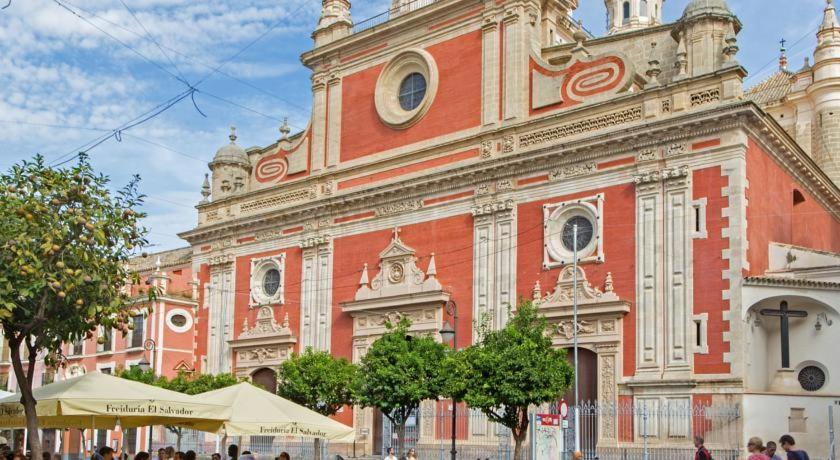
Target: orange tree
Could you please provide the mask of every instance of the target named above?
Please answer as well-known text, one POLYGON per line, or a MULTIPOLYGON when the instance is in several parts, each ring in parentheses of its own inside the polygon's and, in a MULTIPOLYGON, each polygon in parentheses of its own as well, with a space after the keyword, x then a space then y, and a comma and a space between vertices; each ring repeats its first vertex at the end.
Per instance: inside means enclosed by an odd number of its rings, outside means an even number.
POLYGON ((530 407, 558 400, 571 385, 575 371, 566 359, 564 350, 554 348, 548 333, 550 329, 545 318, 531 301, 522 300, 506 326, 499 330, 490 330, 486 324, 480 325, 479 332, 480 341, 456 354, 455 358, 447 363, 447 380, 444 393, 465 402, 469 407, 480 410, 492 421, 509 428, 515 443, 514 460, 521 460, 529 425, 528 411, 530 407))
MULTIPOLYGON (((126 283, 137 283, 140 277, 128 270, 128 260, 136 249, 146 244, 145 229, 138 223, 145 215, 137 211, 143 200, 137 189, 139 178, 135 177, 122 189, 111 192, 108 177, 95 173, 83 154, 76 164, 66 168, 54 168, 47 165, 41 156, 19 163, 0 175, 0 326, 10 347, 12 364, 24 407, 32 458, 42 458, 32 386, 36 360, 42 356, 50 366, 58 363, 62 344, 90 337, 100 325, 127 333, 134 300, 125 289, 126 283)), ((145 297, 151 301, 155 294, 150 290, 145 297)))

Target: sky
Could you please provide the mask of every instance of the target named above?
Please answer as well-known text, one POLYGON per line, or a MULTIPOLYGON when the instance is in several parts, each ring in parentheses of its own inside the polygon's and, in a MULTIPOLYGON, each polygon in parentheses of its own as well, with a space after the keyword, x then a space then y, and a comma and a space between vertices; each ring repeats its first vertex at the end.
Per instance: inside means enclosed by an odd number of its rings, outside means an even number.
MULTIPOLYGON (((144 208, 152 252, 187 245, 176 234, 194 227, 202 180, 215 151, 226 143, 230 125, 236 125, 240 146, 266 145, 276 140, 285 117, 295 133, 307 125, 311 103, 310 71, 301 64, 299 56, 312 47, 311 33, 320 15, 320 0, 14 0, 0 12, 0 168, 4 172, 14 164, 40 153, 50 162, 62 162, 87 145, 157 107, 193 86, 197 91, 150 120, 122 132, 119 140, 112 137, 87 152, 95 169, 111 177, 116 188, 126 183, 134 173, 142 176, 141 189, 147 196, 144 208)), ((807 55, 812 57, 825 0, 727 0, 745 27, 739 35, 739 60, 750 73, 745 86, 753 86, 778 69, 779 40, 786 39, 792 69, 798 69, 807 55)), ((603 0, 581 0, 575 15, 596 37, 604 34, 606 15, 603 0)), ((355 1, 351 12, 356 22, 386 11, 389 0, 355 1)), ((666 0, 662 11, 665 23, 678 19, 689 0, 666 0)))

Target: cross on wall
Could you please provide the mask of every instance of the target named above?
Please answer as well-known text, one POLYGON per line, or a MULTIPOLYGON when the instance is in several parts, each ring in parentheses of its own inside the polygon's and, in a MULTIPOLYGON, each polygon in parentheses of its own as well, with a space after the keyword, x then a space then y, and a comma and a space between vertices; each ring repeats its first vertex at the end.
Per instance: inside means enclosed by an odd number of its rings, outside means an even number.
POLYGON ((807 311, 795 310, 790 310, 787 301, 781 301, 779 310, 771 309, 763 309, 759 311, 762 316, 769 316, 778 317, 780 321, 781 355, 782 369, 790 369, 790 355, 789 332, 789 322, 790 318, 803 318, 808 316, 807 311))

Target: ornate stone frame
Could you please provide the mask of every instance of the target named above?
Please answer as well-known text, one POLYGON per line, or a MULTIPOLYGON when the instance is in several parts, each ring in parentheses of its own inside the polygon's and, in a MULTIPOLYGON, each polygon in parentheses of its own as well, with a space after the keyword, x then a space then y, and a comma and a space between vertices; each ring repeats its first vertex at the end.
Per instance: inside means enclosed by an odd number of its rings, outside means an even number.
POLYGON ((589 244, 578 252, 578 262, 604 262, 603 237, 603 193, 598 195, 557 203, 550 203, 543 205, 544 223, 544 256, 543 267, 547 269, 562 266, 572 262, 573 253, 563 246, 561 233, 564 225, 571 218, 577 216, 583 216, 592 221, 594 234, 589 244))
POLYGON ((240 377, 249 377, 257 370, 264 367, 275 368, 289 358, 297 341, 289 325, 288 313, 279 326, 275 320, 273 307, 267 306, 262 306, 259 311, 254 326, 249 328, 247 317, 242 326, 242 331, 235 340, 229 341, 231 349, 235 357, 235 374, 240 377))
POLYGON ((251 260, 250 273, 250 298, 249 307, 254 308, 265 305, 280 304, 284 304, 285 272, 285 252, 278 255, 261 258, 256 258, 251 260), (271 269, 275 269, 279 271, 280 275, 280 284, 277 291, 274 295, 269 295, 264 292, 263 287, 263 279, 266 273, 271 269))
POLYGON ((439 81, 437 67, 433 57, 427 51, 420 49, 409 49, 399 54, 388 62, 383 69, 377 81, 375 91, 375 106, 380 119, 388 126, 395 129, 405 129, 419 121, 426 113, 434 101, 439 81), (406 111, 399 105, 399 88, 404 79, 412 73, 417 73, 423 76, 426 81, 426 93, 421 103, 414 110, 406 111))
MULTIPOLYGON (((538 304, 540 311, 557 329, 552 338, 555 346, 564 348, 572 346, 574 329, 577 328, 579 347, 586 348, 596 352, 598 356, 598 394, 599 404, 614 405, 618 402, 618 385, 620 377, 622 338, 622 319, 630 310, 630 303, 619 298, 614 291, 611 273, 607 273, 603 291, 591 285, 583 268, 577 267, 577 284, 573 278, 573 266, 568 265, 560 273, 554 290, 543 297, 538 281, 535 286, 533 294, 534 302, 538 304), (578 320, 576 325, 573 320, 573 295, 577 290, 578 320)), ((600 418, 599 438, 605 445, 618 444, 617 418, 607 415, 600 418)))

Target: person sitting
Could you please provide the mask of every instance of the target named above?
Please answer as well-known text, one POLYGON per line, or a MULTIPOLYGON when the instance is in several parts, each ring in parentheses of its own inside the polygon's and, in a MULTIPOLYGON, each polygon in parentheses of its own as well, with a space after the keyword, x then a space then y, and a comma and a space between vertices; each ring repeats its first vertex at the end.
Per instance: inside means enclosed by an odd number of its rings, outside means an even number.
POLYGON ((290 460, 290 456, 287 452, 283 451, 274 459, 277 460, 290 460))
POLYGON ((211 460, 222 460, 221 454, 217 453, 213 453, 211 456, 211 460))
POLYGON ((185 454, 184 456, 184 460, 196 460, 196 452, 192 450, 188 450, 185 454))
POLYGON ((787 454, 787 460, 810 460, 808 454, 803 450, 799 450, 795 448, 795 440, 791 435, 787 434, 780 437, 779 443, 787 454))
POLYGON ((166 449, 164 448, 159 448, 157 452, 158 458, 158 460, 169 460, 166 449))
POLYGON ((142 451, 136 453, 133 460, 151 460, 151 457, 149 453, 142 451))

